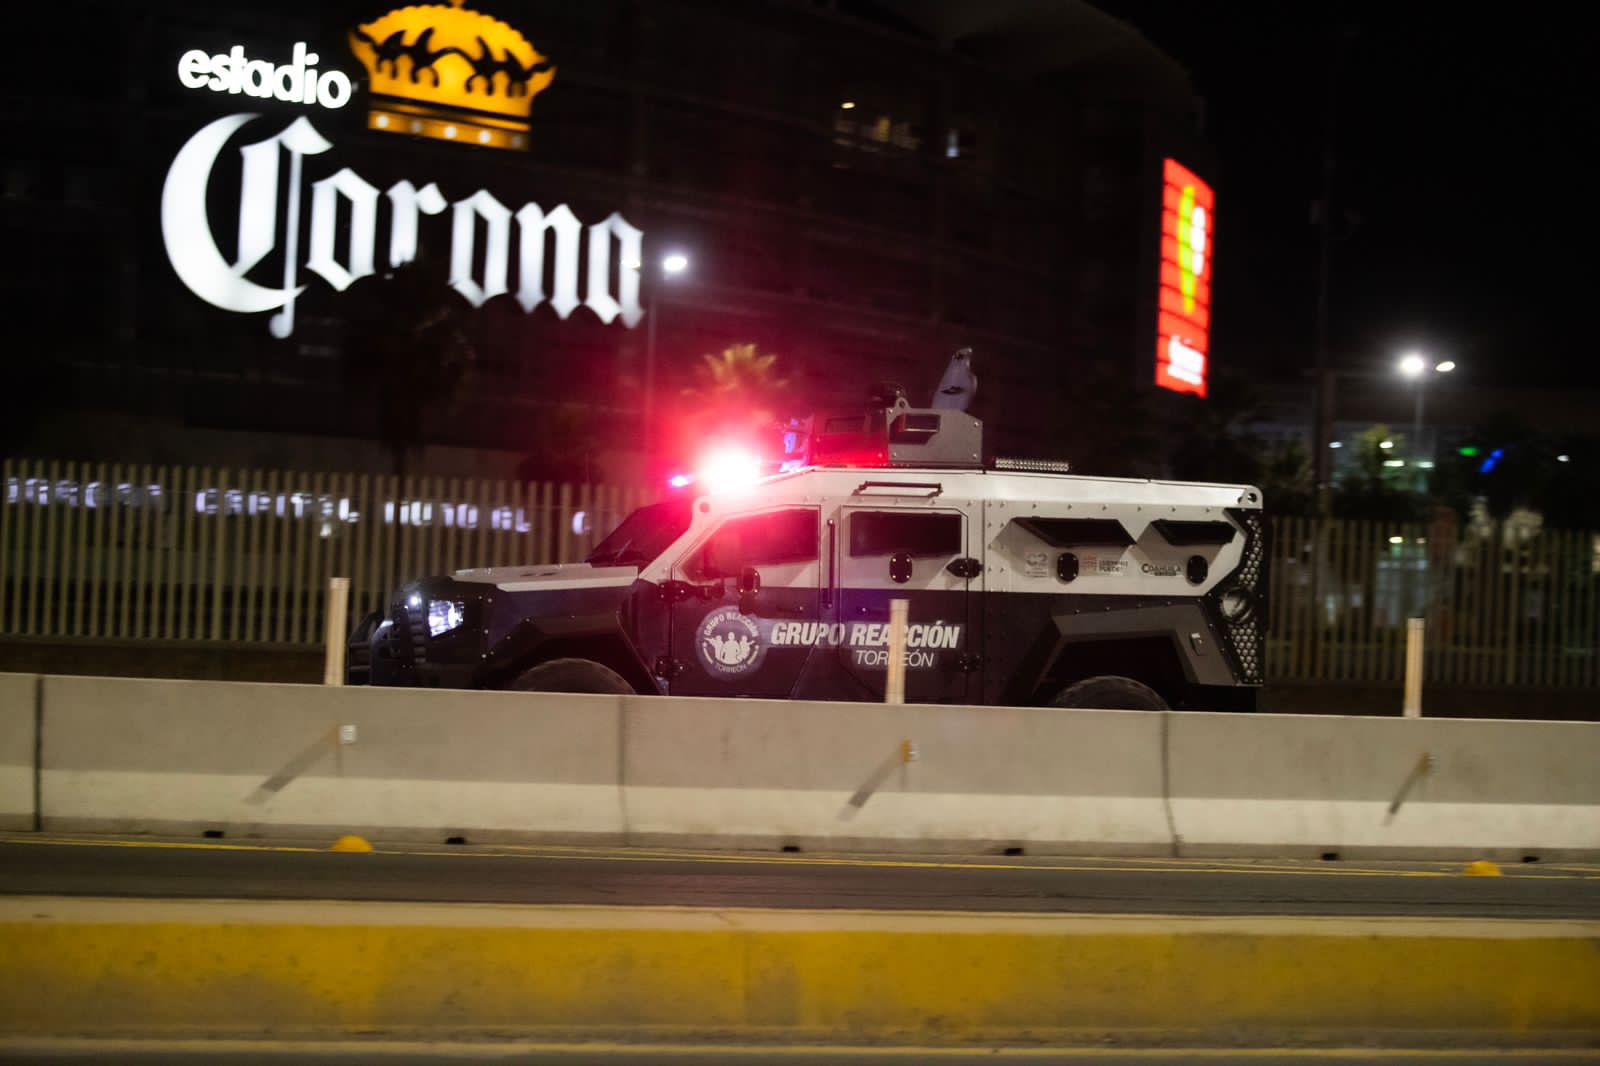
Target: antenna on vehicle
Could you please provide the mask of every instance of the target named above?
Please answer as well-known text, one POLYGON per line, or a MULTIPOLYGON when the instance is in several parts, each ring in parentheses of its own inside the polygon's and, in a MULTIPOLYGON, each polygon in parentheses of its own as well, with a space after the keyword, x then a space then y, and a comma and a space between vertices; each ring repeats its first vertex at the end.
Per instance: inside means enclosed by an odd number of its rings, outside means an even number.
POLYGON ((977 379, 971 365, 973 350, 969 347, 963 347, 953 354, 936 390, 930 405, 934 409, 949 409, 966 411, 976 391, 977 379))

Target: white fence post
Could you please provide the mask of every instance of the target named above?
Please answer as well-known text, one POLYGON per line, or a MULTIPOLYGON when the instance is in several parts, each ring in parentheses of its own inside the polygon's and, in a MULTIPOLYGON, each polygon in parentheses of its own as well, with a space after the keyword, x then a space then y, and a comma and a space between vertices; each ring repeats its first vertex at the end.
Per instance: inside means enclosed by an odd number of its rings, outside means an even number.
POLYGON ((331 577, 329 581, 326 616, 324 685, 341 687, 344 683, 350 579, 346 577, 331 577))
POLYGON ((1403 706, 1403 716, 1409 718, 1422 718, 1422 693, 1424 662, 1425 618, 1414 617, 1407 620, 1407 633, 1403 706))
POLYGON ((906 635, 908 611, 908 601, 904 599, 890 600, 888 644, 888 655, 886 670, 885 703, 897 705, 904 703, 905 675, 906 635))

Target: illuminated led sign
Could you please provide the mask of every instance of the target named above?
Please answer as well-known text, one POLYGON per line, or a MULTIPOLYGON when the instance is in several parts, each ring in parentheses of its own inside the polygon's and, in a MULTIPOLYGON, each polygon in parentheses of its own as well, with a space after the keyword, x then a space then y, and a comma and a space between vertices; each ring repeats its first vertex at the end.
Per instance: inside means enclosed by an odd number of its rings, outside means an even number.
POLYGON ((1173 159, 1163 161, 1163 196, 1155 385, 1204 397, 1207 391, 1209 360, 1209 312, 1211 300, 1212 252, 1214 225, 1214 196, 1211 187, 1173 159))
POLYGON ((192 136, 171 163, 162 191, 161 224, 165 249, 175 273, 194 294, 221 309, 239 313, 277 312, 270 320, 271 335, 286 339, 294 330, 296 300, 308 287, 298 279, 302 267, 340 292, 376 271, 380 195, 387 208, 387 265, 398 266, 416 258, 421 217, 450 213, 449 284, 475 307, 510 292, 527 313, 547 301, 562 320, 583 305, 608 324, 619 318, 630 329, 642 319, 639 270, 628 266, 642 262, 642 232, 616 213, 586 228, 564 203, 548 211, 531 201, 514 210, 481 189, 450 203, 432 181, 419 188, 403 179, 382 192, 347 166, 309 185, 310 216, 306 249, 300 249, 304 159, 330 151, 334 146, 302 115, 270 137, 241 146, 236 238, 231 259, 213 231, 206 206, 216 162, 230 139, 257 115, 242 114, 216 119, 192 136), (579 295, 579 242, 586 239, 587 269, 583 299, 579 295), (263 276, 269 256, 281 263, 281 272, 270 281, 263 276), (613 247, 620 267, 612 271, 613 247))
MULTIPOLYGON (((639 297, 643 234, 617 213, 586 227, 564 203, 548 211, 532 201, 513 208, 483 189, 450 201, 437 184, 400 180, 381 190, 348 167, 307 183, 304 162, 335 147, 303 116, 269 137, 240 146, 238 166, 218 165, 231 140, 258 115, 246 113, 215 119, 188 139, 168 169, 162 193, 161 226, 166 254, 177 276, 194 294, 221 310, 244 314, 272 311, 271 335, 284 339, 294 332, 297 300, 307 289, 302 270, 341 292, 360 279, 415 259, 425 215, 448 217, 449 284, 475 307, 508 293, 529 313, 546 301, 562 320, 585 306, 607 325, 618 319, 630 330, 644 317, 639 297), (213 197, 237 205, 237 229, 218 235, 206 206, 213 197), (214 172, 238 175, 238 196, 213 188, 214 172), (379 248, 380 222, 386 229, 386 248, 379 248)), ((402 7, 350 31, 349 46, 367 70, 370 93, 368 128, 486 147, 525 148, 531 99, 550 85, 556 70, 516 29, 483 13, 464 9, 457 3, 402 7)), ((318 72, 319 55, 297 41, 285 66, 246 56, 242 45, 216 56, 195 49, 181 55, 178 78, 188 88, 339 109, 352 97, 352 82, 340 71, 318 72)))
POLYGON ((305 42, 295 42, 290 63, 279 67, 267 60, 247 59, 242 46, 233 46, 229 52, 212 55, 200 50, 190 50, 180 57, 177 70, 180 83, 187 88, 276 100, 287 103, 319 104, 328 109, 339 109, 349 101, 353 90, 349 76, 336 70, 319 73, 315 66, 320 60, 318 53, 308 52, 305 42))
POLYGON ((527 146, 531 101, 554 80, 556 69, 518 30, 483 13, 463 9, 458 5, 433 4, 402 7, 356 28, 350 35, 350 48, 367 70, 372 97, 367 124, 372 129, 501 148, 520 149, 527 146))

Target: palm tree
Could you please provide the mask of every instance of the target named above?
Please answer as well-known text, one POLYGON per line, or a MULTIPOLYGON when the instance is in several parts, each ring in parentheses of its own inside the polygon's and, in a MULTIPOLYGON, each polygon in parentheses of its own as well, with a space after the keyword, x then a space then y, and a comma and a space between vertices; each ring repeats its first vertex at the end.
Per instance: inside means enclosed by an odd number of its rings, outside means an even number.
POLYGON ((761 354, 754 343, 732 345, 720 353, 703 355, 695 368, 695 385, 683 391, 682 398, 693 419, 719 430, 755 430, 767 427, 778 421, 777 409, 790 390, 790 381, 779 374, 777 354, 761 354))

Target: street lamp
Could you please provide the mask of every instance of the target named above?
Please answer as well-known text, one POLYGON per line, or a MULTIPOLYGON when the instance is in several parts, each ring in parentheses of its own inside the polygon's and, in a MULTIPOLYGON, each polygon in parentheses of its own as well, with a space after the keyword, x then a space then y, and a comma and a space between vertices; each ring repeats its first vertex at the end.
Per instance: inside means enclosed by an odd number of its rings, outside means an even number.
MULTIPOLYGON (((1401 375, 1414 380, 1416 388, 1412 443, 1413 462, 1420 464, 1422 456, 1422 431, 1424 408, 1425 383, 1431 375, 1452 372, 1457 366, 1451 359, 1433 363, 1418 352, 1409 352, 1402 356, 1397 366, 1401 375)), ((1432 459, 1431 450, 1428 458, 1432 459)))
POLYGON ((660 259, 658 276, 650 280, 649 287, 647 346, 645 365, 642 438, 646 453, 646 462, 654 453, 654 380, 655 374, 658 296, 661 283, 667 279, 685 272, 689 266, 689 258, 681 252, 671 252, 660 259))

